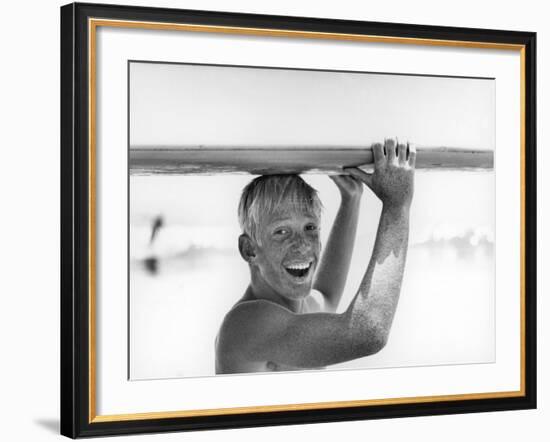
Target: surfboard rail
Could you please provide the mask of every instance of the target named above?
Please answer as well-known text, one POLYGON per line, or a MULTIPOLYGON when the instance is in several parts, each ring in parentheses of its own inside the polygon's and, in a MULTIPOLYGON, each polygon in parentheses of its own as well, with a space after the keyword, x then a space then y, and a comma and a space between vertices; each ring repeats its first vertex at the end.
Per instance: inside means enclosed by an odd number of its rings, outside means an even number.
MULTIPOLYGON (((373 169, 373 155, 371 147, 352 146, 232 146, 134 146, 129 149, 129 170, 132 175, 151 175, 160 174, 177 175, 200 174, 208 175, 219 174, 258 174, 307 173, 337 174, 342 172, 343 167, 360 167, 366 170, 373 169)), ((494 154, 493 150, 441 146, 437 147, 417 146, 416 168, 422 170, 492 170, 494 166, 494 154)))

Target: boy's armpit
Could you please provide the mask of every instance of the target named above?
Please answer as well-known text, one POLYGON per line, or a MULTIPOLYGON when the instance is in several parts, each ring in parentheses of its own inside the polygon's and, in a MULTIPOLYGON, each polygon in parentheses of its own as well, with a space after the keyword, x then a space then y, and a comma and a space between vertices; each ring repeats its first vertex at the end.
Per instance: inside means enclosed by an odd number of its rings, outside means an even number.
POLYGON ((363 356, 360 352, 360 345, 356 350, 353 344, 353 333, 349 326, 349 320, 346 314, 320 313, 296 314, 273 302, 262 300, 255 300, 239 304, 227 315, 220 330, 217 352, 218 359, 223 365, 244 366, 249 364, 272 363, 302 368, 316 368, 343 362, 363 356))

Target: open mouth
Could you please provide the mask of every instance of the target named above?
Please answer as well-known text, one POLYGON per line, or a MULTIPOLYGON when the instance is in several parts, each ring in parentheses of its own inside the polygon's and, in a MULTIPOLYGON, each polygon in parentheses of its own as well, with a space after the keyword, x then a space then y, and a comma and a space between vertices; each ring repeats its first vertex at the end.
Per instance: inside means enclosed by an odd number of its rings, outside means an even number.
POLYGON ((303 278, 307 276, 312 266, 312 261, 305 263, 300 263, 289 265, 285 265, 284 267, 285 269, 291 276, 299 278, 303 278))

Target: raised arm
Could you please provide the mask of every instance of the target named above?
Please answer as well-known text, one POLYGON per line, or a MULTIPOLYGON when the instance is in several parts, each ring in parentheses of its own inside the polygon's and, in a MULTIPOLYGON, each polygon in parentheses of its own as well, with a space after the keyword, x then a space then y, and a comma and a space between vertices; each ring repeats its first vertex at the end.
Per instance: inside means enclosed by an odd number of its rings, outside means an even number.
MULTIPOLYGON (((387 340, 399 297, 408 247, 409 225, 409 214, 414 188, 414 168, 416 157, 416 149, 408 144, 397 144, 396 140, 390 139, 385 141, 385 145, 375 144, 373 150, 375 161, 375 173, 370 175, 358 169, 346 169, 354 176, 364 181, 382 201, 383 206, 372 256, 356 297, 346 312, 352 329, 361 329, 367 324, 367 335, 375 338, 383 346, 387 340)), ((353 333, 353 347, 362 352, 362 347, 369 347, 361 333, 353 333)))
POLYGON ((409 223, 409 211, 413 193, 414 169, 416 151, 407 145, 396 146, 395 140, 387 140, 384 147, 380 144, 374 145, 375 171, 371 176, 358 169, 346 169, 350 174, 367 184, 382 201, 383 206, 373 253, 358 291, 347 310, 343 314, 328 313, 296 314, 277 304, 262 300, 246 302, 238 306, 226 317, 220 335, 218 354, 222 356, 224 367, 238 366, 232 362, 245 360, 251 362, 270 361, 284 365, 303 368, 314 368, 346 361, 370 355, 380 350, 386 343, 399 297, 408 245, 409 223))
POLYGON ((316 276, 314 288, 323 294, 325 302, 325 309, 329 312, 335 312, 343 294, 352 256, 356 233, 363 187, 360 181, 350 176, 341 175, 330 177, 338 187, 341 197, 341 203, 332 227, 316 276))

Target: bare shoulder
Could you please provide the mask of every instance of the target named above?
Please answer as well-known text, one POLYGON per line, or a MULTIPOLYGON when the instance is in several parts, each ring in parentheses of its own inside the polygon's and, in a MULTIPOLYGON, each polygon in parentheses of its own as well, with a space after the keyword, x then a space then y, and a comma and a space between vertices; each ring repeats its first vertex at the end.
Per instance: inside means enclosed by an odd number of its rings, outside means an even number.
MULTIPOLYGON (((216 341, 216 373, 222 373, 244 371, 250 371, 249 364, 252 363, 258 348, 267 344, 271 337, 283 330, 293 313, 281 306, 272 302, 264 300, 251 300, 238 303, 226 314, 219 331, 216 341)), ((259 371, 257 368, 251 371, 259 371)))
MULTIPOLYGON (((220 330, 220 335, 231 336, 242 334, 248 335, 252 332, 265 332, 275 327, 279 328, 284 326, 285 320, 299 315, 292 312, 286 308, 274 302, 260 299, 248 300, 238 302, 226 315, 222 323, 220 330), (255 330, 258 328, 262 330, 255 330)), ((312 291, 312 295, 308 296, 305 301, 303 313, 315 313, 323 311, 323 296, 320 292, 312 291)))
POLYGON ((289 315, 294 315, 289 310, 273 302, 265 300, 250 300, 237 303, 226 315, 220 328, 219 336, 219 340, 226 340, 244 335, 249 336, 260 331, 257 329, 269 329, 269 325, 278 321, 283 317, 289 315))

